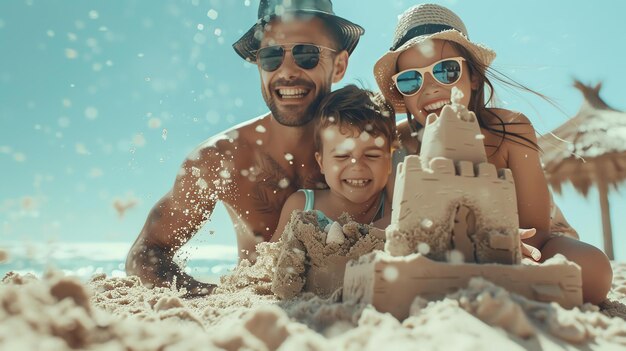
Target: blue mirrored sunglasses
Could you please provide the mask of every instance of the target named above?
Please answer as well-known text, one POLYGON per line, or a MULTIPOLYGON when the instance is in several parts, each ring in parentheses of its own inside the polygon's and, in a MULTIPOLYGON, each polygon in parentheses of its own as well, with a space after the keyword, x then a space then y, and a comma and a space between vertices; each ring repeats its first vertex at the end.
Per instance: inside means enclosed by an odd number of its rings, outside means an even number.
POLYGON ((456 83, 460 79, 462 72, 462 62, 466 60, 462 57, 452 57, 438 61, 429 66, 421 68, 413 68, 402 71, 391 77, 398 91, 405 96, 412 96, 418 93, 423 84, 425 74, 429 73, 434 77, 436 81, 444 85, 448 85, 456 83))

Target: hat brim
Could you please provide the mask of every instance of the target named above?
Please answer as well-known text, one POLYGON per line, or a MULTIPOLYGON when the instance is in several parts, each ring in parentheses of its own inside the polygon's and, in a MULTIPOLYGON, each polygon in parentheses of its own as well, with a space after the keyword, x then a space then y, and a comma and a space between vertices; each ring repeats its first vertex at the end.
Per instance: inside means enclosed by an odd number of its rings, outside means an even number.
POLYGON ((452 41, 458 43, 471 52, 476 59, 485 67, 489 66, 496 57, 496 53, 484 45, 471 42, 457 30, 451 29, 436 33, 412 38, 396 50, 389 51, 380 58, 376 63, 374 67, 374 76, 381 92, 393 107, 397 113, 405 113, 407 112, 403 97, 397 90, 391 76, 397 73, 397 60, 400 54, 406 50, 428 40, 433 40, 438 39, 452 41))
MULTIPOLYGON (((296 15, 314 15, 330 21, 334 23, 340 32, 341 41, 339 50, 346 50, 350 55, 358 43, 360 36, 364 34, 364 29, 360 26, 343 18, 325 12, 310 10, 291 11, 289 14, 296 15)), ((260 43, 262 35, 256 34, 264 24, 272 20, 275 16, 260 20, 254 25, 238 40, 232 45, 237 54, 247 61, 252 62, 256 62, 256 52, 260 47, 260 43)))

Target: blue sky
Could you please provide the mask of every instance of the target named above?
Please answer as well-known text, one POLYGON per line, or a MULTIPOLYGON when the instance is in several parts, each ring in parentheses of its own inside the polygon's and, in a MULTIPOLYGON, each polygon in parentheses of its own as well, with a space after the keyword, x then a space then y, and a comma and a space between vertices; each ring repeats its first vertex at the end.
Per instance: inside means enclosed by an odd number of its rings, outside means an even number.
MULTIPOLYGON (((180 163, 196 144, 224 129, 266 112, 259 88, 257 68, 242 61, 230 46, 255 21, 258 0, 101 1, 53 0, 0 1, 0 166, 2 182, 0 189, 0 241, 91 241, 132 242, 142 227, 149 209, 170 187, 180 163), (138 203, 119 218, 112 204, 116 201, 123 204, 138 203)), ((496 90, 506 108, 522 111, 532 120, 540 134, 552 130, 578 111, 582 97, 572 86, 573 77, 588 83, 604 82, 601 96, 615 109, 626 110, 623 82, 626 76, 623 17, 626 3, 615 1, 458 1, 437 2, 452 9, 464 20, 472 40, 486 44, 498 52, 494 67, 555 100, 565 113, 528 94, 496 90)), ((339 85, 361 82, 368 88, 376 89, 371 71, 374 63, 389 46, 398 15, 417 1, 361 1, 335 0, 335 12, 363 26, 367 31, 351 58, 347 76, 339 85)), ((584 241, 602 247, 600 212, 595 188, 586 200, 567 185, 562 196, 555 198, 584 241)), ((226 211, 218 207, 213 219, 196 238, 198 243, 236 244, 226 211)), ((617 217, 626 212, 626 197, 623 189, 610 195, 617 260, 626 260, 626 219, 617 217)))

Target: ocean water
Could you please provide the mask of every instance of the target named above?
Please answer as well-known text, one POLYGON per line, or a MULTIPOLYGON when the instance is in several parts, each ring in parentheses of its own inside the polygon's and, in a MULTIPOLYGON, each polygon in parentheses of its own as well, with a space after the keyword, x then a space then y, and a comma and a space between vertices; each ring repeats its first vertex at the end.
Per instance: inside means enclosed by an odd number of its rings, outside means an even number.
MULTIPOLYGON (((21 274, 31 273, 39 277, 48 270, 53 269, 58 270, 86 281, 94 274, 103 273, 110 277, 122 277, 127 276, 124 269, 126 256, 130 248, 130 243, 95 242, 91 243, 63 242, 37 243, 21 242, 13 242, 5 244, 0 244, 0 250, 4 251, 7 257, 5 261, 0 264, 0 278, 12 271, 21 274)), ((182 248, 175 259, 185 271, 200 280, 210 282, 218 282, 220 276, 227 274, 237 265, 236 247, 224 245, 198 246, 189 245, 182 248)))

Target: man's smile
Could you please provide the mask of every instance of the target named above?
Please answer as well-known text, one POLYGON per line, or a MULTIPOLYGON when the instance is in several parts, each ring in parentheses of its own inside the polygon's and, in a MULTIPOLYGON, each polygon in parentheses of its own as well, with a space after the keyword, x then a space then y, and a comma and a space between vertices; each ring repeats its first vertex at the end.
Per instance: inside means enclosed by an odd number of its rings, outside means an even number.
POLYGON ((278 88, 280 89, 276 89, 276 93, 280 98, 285 99, 297 99, 302 98, 307 95, 310 91, 310 89, 300 88, 278 88))
POLYGON ((301 101, 310 95, 312 89, 304 87, 281 87, 274 90, 274 93, 278 101, 284 103, 301 103, 301 101))

